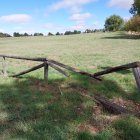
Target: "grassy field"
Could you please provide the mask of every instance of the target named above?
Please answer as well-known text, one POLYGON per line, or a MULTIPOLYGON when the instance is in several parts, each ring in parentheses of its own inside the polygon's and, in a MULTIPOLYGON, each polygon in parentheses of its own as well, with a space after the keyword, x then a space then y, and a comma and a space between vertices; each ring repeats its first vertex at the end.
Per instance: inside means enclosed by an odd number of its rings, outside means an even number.
MULTIPOLYGON (((99 105, 95 103, 95 101, 82 96, 80 94, 92 95, 98 93, 108 97, 113 101, 118 103, 133 111, 138 112, 140 108, 140 94, 136 86, 135 80, 131 70, 123 71, 107 75, 102 77, 103 82, 101 82, 78 75, 71 74, 70 78, 66 78, 51 68, 49 70, 49 84, 47 85, 43 80, 43 71, 42 69, 26 75, 21 78, 5 78, 0 75, 0 140, 27 140, 35 140, 33 139, 42 140, 76 140, 140 140, 140 120, 132 116, 126 116, 114 115, 106 111, 99 105)), ((140 39, 131 38, 123 33, 119 32, 117 33, 98 33, 67 36, 38 37, 6 38, 0 38, 0 54, 4 54, 35 57, 45 57, 50 58, 91 73, 105 69, 108 67, 124 64, 140 60, 140 39)), ((13 74, 38 64, 37 62, 24 61, 20 60, 7 59, 7 69, 9 74, 13 74)))

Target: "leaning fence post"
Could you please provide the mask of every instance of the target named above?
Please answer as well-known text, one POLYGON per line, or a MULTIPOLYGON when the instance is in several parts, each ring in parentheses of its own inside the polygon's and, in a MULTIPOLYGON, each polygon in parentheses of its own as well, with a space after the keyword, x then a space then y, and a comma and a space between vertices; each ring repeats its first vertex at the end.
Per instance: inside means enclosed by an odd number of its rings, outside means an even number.
POLYGON ((49 64, 48 66, 47 62, 43 63, 45 64, 44 67, 44 80, 48 82, 48 72, 49 64))
POLYGON ((133 72, 137 85, 137 86, 140 91, 140 67, 135 68, 131 69, 133 70, 133 72))
POLYGON ((3 72, 4 76, 7 76, 6 67, 6 61, 5 57, 3 57, 2 62, 3 72))

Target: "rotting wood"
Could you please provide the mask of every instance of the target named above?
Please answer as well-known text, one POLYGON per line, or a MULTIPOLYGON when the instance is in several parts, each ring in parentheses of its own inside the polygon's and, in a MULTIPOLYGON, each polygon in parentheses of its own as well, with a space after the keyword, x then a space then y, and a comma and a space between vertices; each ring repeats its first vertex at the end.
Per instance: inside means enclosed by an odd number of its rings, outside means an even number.
POLYGON ((61 73, 67 77, 69 77, 69 74, 63 70, 53 64, 54 63, 47 62, 49 66, 56 70, 57 71, 61 73))
POLYGON ((59 66, 64 68, 70 71, 81 74, 82 75, 88 76, 97 80, 101 81, 101 79, 93 76, 92 74, 82 71, 79 70, 75 68, 73 68, 69 66, 56 61, 45 58, 38 58, 24 57, 16 56, 4 55, 0 55, 0 57, 4 57, 16 59, 28 60, 35 61, 42 61, 40 62, 44 61, 43 62, 47 61, 59 66))
POLYGON ((31 72, 41 68, 44 66, 44 63, 33 67, 29 69, 14 75, 10 75, 9 77, 17 77, 31 72))
POLYGON ((140 118, 140 112, 139 112, 134 115, 135 116, 139 118, 140 118))
POLYGON ((54 60, 49 59, 45 58, 38 58, 24 57, 16 56, 4 55, 0 55, 0 57, 10 58, 17 59, 28 60, 35 61, 46 62, 46 61, 53 64, 58 65, 58 66, 66 69, 75 73, 76 73, 90 77, 100 81, 103 80, 98 77, 100 76, 111 73, 123 70, 126 70, 127 69, 140 67, 140 62, 136 62, 128 64, 115 67, 107 69, 108 70, 101 71, 93 74, 87 73, 89 72, 82 71, 78 69, 72 67, 56 61, 54 60))
POLYGON ((99 95, 94 95, 94 98, 103 105, 103 107, 109 111, 110 112, 117 114, 132 114, 132 112, 123 107, 116 104, 110 101, 105 97, 103 97, 99 95))
POLYGON ((4 56, 2 60, 2 64, 3 70, 2 71, 4 76, 7 76, 6 65, 6 58, 4 56))
POLYGON ((138 88, 140 91, 140 67, 135 68, 131 69, 133 70, 133 72, 136 82, 138 88))
POLYGON ((44 80, 48 82, 48 76, 49 66, 46 61, 45 63, 44 61, 44 80))
POLYGON ((17 56, 7 55, 0 55, 0 57, 3 57, 17 59, 25 60, 36 61, 42 61, 40 62, 45 61, 48 59, 44 58, 38 58, 24 57, 17 56))
POLYGON ((140 112, 136 113, 134 112, 130 112, 132 111, 128 110, 125 108, 110 101, 109 102, 109 98, 108 100, 107 98, 102 96, 98 94, 92 96, 84 94, 79 93, 81 94, 80 95, 89 99, 93 100, 98 104, 102 104, 102 105, 106 110, 110 112, 119 115, 117 114, 128 115, 132 115, 138 118, 140 118, 140 112))
POLYGON ((102 76, 103 75, 115 72, 128 69, 133 68, 135 68, 139 66, 140 64, 140 62, 133 62, 135 63, 130 63, 128 64, 115 67, 110 68, 103 71, 98 72, 93 74, 94 77, 102 76))

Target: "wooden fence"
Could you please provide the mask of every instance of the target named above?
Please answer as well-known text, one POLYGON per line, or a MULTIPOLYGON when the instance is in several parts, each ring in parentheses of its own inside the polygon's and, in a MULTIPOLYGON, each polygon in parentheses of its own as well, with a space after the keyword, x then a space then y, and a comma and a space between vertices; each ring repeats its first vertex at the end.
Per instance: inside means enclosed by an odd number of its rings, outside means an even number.
POLYGON ((97 80, 101 81, 103 80, 99 77, 110 73, 111 73, 123 70, 132 69, 137 85, 140 91, 140 62, 135 62, 119 66, 115 67, 112 67, 102 71, 98 72, 97 72, 93 74, 83 71, 80 70, 64 64, 57 61, 45 58, 38 58, 24 57, 16 56, 4 55, 0 55, 0 56, 3 60, 2 61, 2 66, 3 70, 2 71, 3 75, 7 75, 6 65, 6 58, 19 59, 23 60, 36 61, 41 62, 41 64, 33 67, 27 70, 26 70, 14 75, 8 75, 10 77, 18 77, 22 75, 26 74, 39 69, 44 67, 44 78, 47 82, 48 80, 48 70, 49 66, 51 67, 62 74, 68 77, 69 75, 64 69, 65 69, 78 74, 87 76, 91 78, 93 78, 97 80))

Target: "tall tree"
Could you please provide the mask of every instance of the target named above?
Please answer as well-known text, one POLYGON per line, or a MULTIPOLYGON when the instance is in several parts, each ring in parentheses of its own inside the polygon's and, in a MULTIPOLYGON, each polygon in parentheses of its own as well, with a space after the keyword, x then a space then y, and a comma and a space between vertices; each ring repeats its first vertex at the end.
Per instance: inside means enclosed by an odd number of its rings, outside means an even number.
POLYGON ((134 0, 134 2, 130 10, 130 13, 134 15, 140 15, 140 0, 134 0))
POLYGON ((136 15, 138 16, 133 16, 130 20, 126 22, 125 27, 125 28, 127 31, 131 31, 140 32, 140 16, 136 15))
POLYGON ((123 25, 124 21, 123 20, 120 16, 114 15, 110 16, 110 17, 106 19, 105 24, 106 25, 104 25, 106 30, 111 31, 117 31, 121 29, 123 25))

